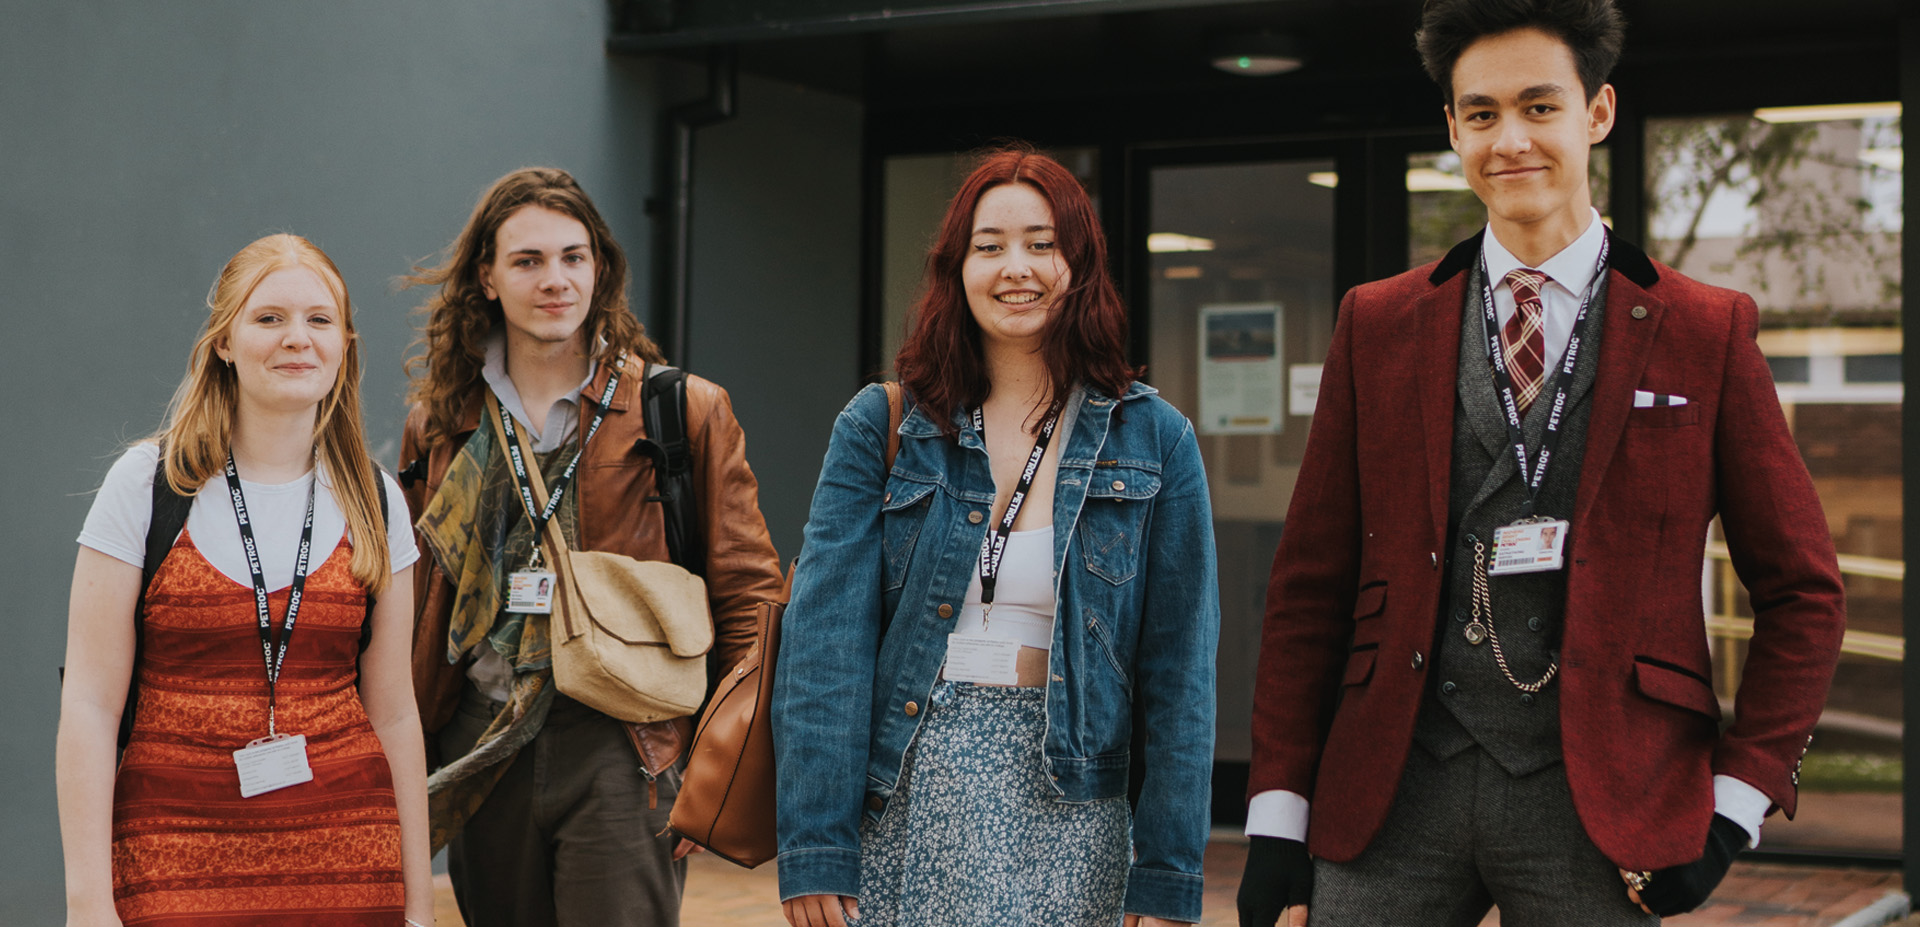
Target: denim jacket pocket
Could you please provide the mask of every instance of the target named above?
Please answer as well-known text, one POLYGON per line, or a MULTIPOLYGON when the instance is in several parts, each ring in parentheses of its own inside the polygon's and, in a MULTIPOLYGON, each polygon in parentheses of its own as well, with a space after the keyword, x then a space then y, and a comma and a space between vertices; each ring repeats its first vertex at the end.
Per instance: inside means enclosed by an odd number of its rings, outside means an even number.
POLYGON ((1124 467, 1096 467, 1092 472, 1084 505, 1076 528, 1087 569, 1115 586, 1132 580, 1137 571, 1140 543, 1151 505, 1161 486, 1160 475, 1146 470, 1124 467))
POLYGON ((897 591, 904 585, 914 549, 929 510, 935 485, 894 476, 889 477, 882 504, 883 528, 883 591, 897 591))

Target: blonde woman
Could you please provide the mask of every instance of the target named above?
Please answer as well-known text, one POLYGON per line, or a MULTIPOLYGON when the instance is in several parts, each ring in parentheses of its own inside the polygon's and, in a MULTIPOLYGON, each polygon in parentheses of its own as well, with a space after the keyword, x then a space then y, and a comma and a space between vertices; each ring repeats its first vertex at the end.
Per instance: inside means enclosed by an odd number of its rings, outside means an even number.
POLYGON ((57 761, 69 925, 186 925, 213 921, 305 925, 426 925, 432 920, 422 741, 409 674, 411 565, 419 556, 397 487, 367 457, 359 402, 360 353, 346 288, 337 267, 312 243, 289 234, 255 240, 228 261, 208 297, 211 311, 159 434, 129 449, 110 471, 84 524, 72 587, 57 761), (184 525, 143 589, 147 539, 160 497, 190 498, 184 525), (123 712, 132 712, 131 734, 116 765, 115 746, 123 712))

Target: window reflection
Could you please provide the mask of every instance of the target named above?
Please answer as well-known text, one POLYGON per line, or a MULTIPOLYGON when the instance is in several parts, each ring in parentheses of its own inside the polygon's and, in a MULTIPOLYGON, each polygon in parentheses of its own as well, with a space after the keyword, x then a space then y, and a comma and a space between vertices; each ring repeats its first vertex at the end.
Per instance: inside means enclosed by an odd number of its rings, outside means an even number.
MULTIPOLYGON (((1800 813, 1792 823, 1772 816, 1763 835, 1764 848, 1899 852, 1901 836, 1901 699, 1903 554, 1902 545, 1900 255, 1902 180, 1900 112, 1895 103, 1864 106, 1774 109, 1722 117, 1649 121, 1647 131, 1650 255, 1699 280, 1752 294, 1761 311, 1760 347, 1767 356, 1789 424, 1820 494, 1846 577, 1849 617, 1845 653, 1801 777, 1800 813)), ((1721 698, 1728 701, 1737 689, 1753 612, 1718 540, 1711 543, 1703 580, 1721 698)))
POLYGON ((1336 306, 1333 285, 1335 165, 1329 159, 1154 167, 1148 213, 1150 380, 1162 397, 1194 421, 1207 471, 1215 524, 1222 626, 1217 667, 1217 764, 1240 773, 1215 780, 1216 820, 1239 820, 1244 811, 1244 772, 1251 757, 1251 707, 1259 625, 1268 576, 1303 454, 1322 361, 1330 345, 1336 306))

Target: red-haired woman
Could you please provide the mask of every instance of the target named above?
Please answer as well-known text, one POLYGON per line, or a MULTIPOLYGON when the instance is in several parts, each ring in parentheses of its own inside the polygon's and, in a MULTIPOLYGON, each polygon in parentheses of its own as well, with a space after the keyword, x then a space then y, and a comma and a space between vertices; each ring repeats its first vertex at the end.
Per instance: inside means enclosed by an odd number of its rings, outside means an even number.
POLYGON ((85 522, 73 579, 57 760, 69 925, 427 925, 433 920, 424 748, 410 677, 411 564, 419 557, 398 486, 368 459, 360 410, 360 349, 345 285, 334 262, 306 239, 282 234, 256 240, 229 259, 208 298, 209 313, 157 440, 136 444, 111 468, 85 522), (114 732, 131 711, 131 733, 116 769, 114 732), (164 516, 184 496, 185 515, 164 516))
POLYGON ((1081 924, 1191 923, 1200 919, 1202 856, 1208 829, 1218 608, 1210 508, 1204 472, 1191 424, 1134 377, 1126 358, 1126 314, 1106 269, 1105 243, 1087 192, 1058 162, 1025 147, 989 152, 952 199, 929 258, 914 329, 895 362, 907 395, 892 468, 885 465, 892 418, 882 388, 863 390, 838 417, 815 495, 783 634, 775 697, 781 893, 793 926, 1081 924), (1134 723, 1143 724, 1143 792, 1132 810, 1126 801, 1134 723))

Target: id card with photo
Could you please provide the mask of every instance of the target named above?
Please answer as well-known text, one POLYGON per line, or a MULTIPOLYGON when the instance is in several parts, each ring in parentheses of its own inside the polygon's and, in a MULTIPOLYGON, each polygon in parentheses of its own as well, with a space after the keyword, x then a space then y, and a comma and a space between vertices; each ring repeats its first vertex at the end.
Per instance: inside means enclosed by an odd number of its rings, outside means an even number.
POLYGON ((1553 571, 1562 569, 1569 525, 1566 520, 1544 520, 1509 525, 1496 529, 1493 562, 1486 572, 1490 575, 1501 575, 1553 571))
POLYGON ((997 685, 1014 685, 1018 683, 1017 660, 1021 645, 1019 641, 957 633, 951 633, 949 639, 943 678, 952 681, 997 685))
POLYGON ((554 573, 548 571, 522 570, 510 573, 507 602, 503 609, 509 612, 535 614, 550 614, 557 580, 554 573))
POLYGON ((278 737, 260 739, 233 753, 239 777, 240 794, 244 798, 250 798, 263 793, 311 781, 313 776, 309 763, 304 735, 282 735, 278 737))

